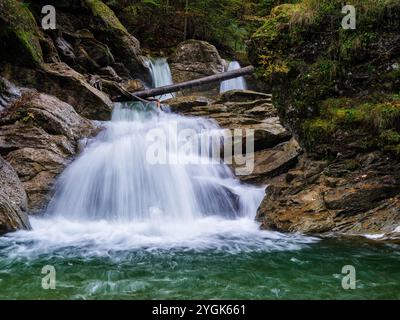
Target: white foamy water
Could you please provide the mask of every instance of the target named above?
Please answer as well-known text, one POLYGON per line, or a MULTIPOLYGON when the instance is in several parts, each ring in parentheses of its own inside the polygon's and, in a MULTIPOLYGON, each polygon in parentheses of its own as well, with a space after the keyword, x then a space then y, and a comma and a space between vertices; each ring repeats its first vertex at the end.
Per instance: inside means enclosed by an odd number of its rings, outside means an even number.
MULTIPOLYGON (((241 184, 234 176, 230 168, 223 163, 201 164, 201 159, 191 161, 191 163, 177 163, 153 164, 149 162, 149 146, 165 151, 167 161, 175 156, 179 158, 179 146, 196 141, 176 139, 181 131, 190 129, 194 134, 219 129, 216 124, 206 119, 185 117, 153 109, 143 110, 144 106, 140 102, 129 105, 117 105, 112 120, 106 124, 106 130, 90 145, 86 149, 80 157, 67 168, 60 178, 56 188, 56 192, 47 209, 47 214, 62 216, 67 218, 93 221, 103 219, 120 222, 150 220, 154 216, 160 215, 163 219, 183 221, 211 215, 216 215, 228 218, 243 217, 254 217, 257 208, 264 194, 264 188, 258 188, 241 184), (158 133, 164 138, 152 142, 149 132, 158 133)), ((195 149, 191 154, 181 154, 186 157, 197 158, 204 156, 195 149)))
MULTIPOLYGON (((110 251, 174 249, 185 250, 224 250, 230 252, 261 250, 293 250, 301 248, 316 239, 295 235, 285 235, 275 232, 261 231, 254 219, 258 207, 264 195, 264 188, 242 184, 234 176, 230 168, 223 163, 211 164, 150 164, 146 157, 149 143, 146 138, 149 131, 158 130, 169 138, 178 134, 178 130, 189 129, 195 132, 220 129, 215 123, 205 119, 185 117, 158 110, 140 103, 117 105, 111 121, 105 124, 105 130, 96 137, 83 152, 60 176, 56 185, 56 191, 43 217, 31 219, 33 230, 8 234, 3 240, 8 243, 7 256, 27 255, 32 256, 70 251, 72 247, 75 255, 108 255, 110 251)), ((191 143, 171 140, 167 145, 167 153, 179 152, 176 144, 191 143)), ((205 156, 193 151, 191 158, 205 156)), ((161 140, 155 144, 165 145, 161 140)))
MULTIPOLYGON (((147 58, 146 60, 152 80, 152 84, 153 88, 156 88, 173 84, 172 76, 169 65, 166 58, 147 58)), ((174 97, 174 93, 171 93, 156 97, 160 100, 166 100, 174 97)))
MULTIPOLYGON (((244 78, 245 77, 239 77, 232 79, 223 81, 220 86, 220 93, 221 93, 232 90, 246 90, 247 88, 246 82, 244 78)), ((231 71, 236 70, 241 68, 240 64, 236 61, 232 61, 229 65, 227 71, 231 71)))
POLYGON ((276 232, 260 231, 257 223, 248 218, 241 218, 230 220, 215 216, 201 218, 187 222, 181 221, 168 221, 161 217, 145 222, 116 223, 104 220, 83 223, 60 217, 44 218, 35 218, 31 219, 33 231, 21 231, 7 235, 1 240, 8 242, 7 255, 10 258, 25 256, 33 258, 44 255, 61 254, 65 252, 74 256, 92 257, 97 256, 108 256, 114 252, 127 252, 135 250, 156 251, 161 250, 198 251, 213 250, 229 252, 233 254, 241 252, 260 251, 275 251, 298 250, 309 244, 318 241, 314 238, 297 235, 286 235, 276 232))

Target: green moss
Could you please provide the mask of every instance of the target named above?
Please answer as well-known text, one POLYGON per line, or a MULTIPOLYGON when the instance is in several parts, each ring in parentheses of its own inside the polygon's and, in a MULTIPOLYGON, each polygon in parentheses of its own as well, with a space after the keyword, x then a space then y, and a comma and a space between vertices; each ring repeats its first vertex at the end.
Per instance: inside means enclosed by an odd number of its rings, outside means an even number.
POLYGON ((299 3, 294 4, 282 4, 272 9, 271 13, 267 18, 261 28, 256 31, 252 38, 253 42, 257 42, 257 49, 253 45, 254 51, 259 52, 257 58, 262 70, 259 74, 266 80, 270 80, 274 77, 287 74, 289 70, 289 65, 290 61, 283 59, 283 52, 279 51, 279 47, 287 45, 285 41, 291 41, 290 37, 281 37, 285 34, 281 32, 284 29, 291 29, 291 33, 294 39, 295 38, 296 30, 295 25, 306 22, 301 19, 304 7, 299 3), (269 48, 275 48, 272 50, 269 48))
POLYGON ((124 27, 116 16, 114 12, 105 4, 100 0, 85 0, 85 3, 88 5, 92 12, 94 16, 96 16, 103 20, 107 27, 119 30, 123 32, 127 32, 126 28, 124 27))
POLYGON ((381 133, 379 137, 383 145, 396 145, 400 144, 400 133, 392 129, 388 130, 386 130, 381 133))
POLYGON ((30 53, 30 55, 35 63, 39 64, 39 63, 43 62, 43 56, 41 48, 39 43, 36 42, 38 41, 37 37, 30 32, 22 29, 16 29, 15 32, 16 35, 19 39, 24 48, 30 53))
MULTIPOLYGON (((381 101, 364 103, 348 98, 328 99, 321 103, 321 115, 327 118, 339 125, 361 125, 366 129, 372 129, 371 133, 381 132, 384 130, 395 128, 396 129, 400 129, 400 100, 395 100, 396 96, 392 96, 393 101, 379 102, 381 101)), ((389 101, 390 97, 383 96, 382 99, 389 101)))
POLYGON ((361 163, 355 159, 351 159, 345 162, 345 169, 350 171, 354 171, 361 168, 361 163))
POLYGON ((380 36, 377 32, 372 32, 368 31, 357 33, 351 32, 351 30, 339 30, 339 34, 338 51, 341 59, 349 61, 361 57, 368 52, 370 45, 378 40, 380 36))
POLYGON ((394 154, 396 156, 400 156, 400 132, 392 129, 390 130, 386 130, 382 132, 379 136, 378 144, 384 151, 390 154, 394 154))
POLYGON ((329 149, 333 154, 362 149, 367 150, 397 148, 396 135, 400 130, 400 112, 399 105, 400 69, 396 64, 400 63, 393 51, 398 41, 400 2, 396 0, 355 0, 351 3, 357 7, 357 28, 353 30, 345 30, 341 27, 343 0, 299 0, 296 4, 279 6, 273 9, 261 28, 253 35, 249 56, 252 63, 258 66, 260 74, 273 85, 274 104, 308 151, 315 151, 319 154, 323 154, 325 149, 329 149))
POLYGON ((364 120, 366 116, 365 112, 359 109, 355 108, 339 108, 341 109, 336 109, 332 110, 333 117, 333 121, 338 124, 350 126, 361 124, 364 120))
POLYGON ((15 0, 3 0, 0 4, 0 21, 3 21, 6 27, 2 30, 0 30, 0 38, 4 38, 11 42, 15 42, 19 46, 18 50, 21 50, 17 57, 11 57, 13 58, 21 60, 24 65, 36 65, 43 62, 43 56, 39 41, 40 36, 39 31, 34 18, 32 14, 24 4, 15 0))
POLYGON ((400 101, 398 102, 391 102, 381 103, 371 106, 366 106, 370 108, 369 117, 370 115, 370 120, 375 126, 379 130, 394 128, 400 129, 400 101))
POLYGON ((321 102, 321 109, 323 113, 328 112, 333 109, 346 108, 353 107, 354 105, 354 99, 353 99, 346 97, 341 97, 337 98, 329 98, 324 101, 321 102))
POLYGON ((342 132, 337 136, 347 137, 346 139, 358 140, 356 145, 363 150, 380 149, 389 153, 397 155, 398 147, 400 144, 400 101, 396 99, 396 95, 388 96, 382 95, 381 99, 387 102, 373 101, 377 98, 373 97, 372 102, 364 102, 345 97, 339 98, 329 98, 322 102, 319 116, 314 118, 305 120, 301 129, 301 137, 304 144, 311 153, 319 149, 318 145, 331 144, 335 143, 335 133, 342 132))
POLYGON ((317 145, 325 143, 330 143, 332 135, 336 129, 336 124, 328 119, 317 118, 315 119, 306 120, 303 124, 302 132, 303 132, 302 136, 304 143, 309 150, 313 150, 317 145))

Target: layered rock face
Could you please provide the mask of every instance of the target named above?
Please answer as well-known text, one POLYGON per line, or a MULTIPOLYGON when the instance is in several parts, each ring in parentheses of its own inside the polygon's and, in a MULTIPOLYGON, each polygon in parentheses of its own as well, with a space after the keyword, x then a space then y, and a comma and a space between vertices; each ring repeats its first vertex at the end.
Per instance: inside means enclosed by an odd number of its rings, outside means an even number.
POLYGON ((309 156, 304 149, 280 121, 277 110, 271 103, 271 95, 248 91, 230 91, 214 99, 198 96, 178 97, 167 101, 172 111, 192 116, 207 117, 217 122, 221 127, 232 130, 254 129, 254 169, 251 174, 238 176, 243 182, 267 186, 266 195, 258 211, 256 219, 261 222, 261 228, 289 232, 298 232, 312 234, 336 233, 349 235, 372 234, 382 239, 393 239, 399 236, 397 228, 400 224, 399 196, 400 192, 400 167, 398 162, 379 151, 360 154, 352 158, 341 156, 333 160, 316 160, 309 156))
POLYGON ((16 173, 7 161, 0 157, 0 179, 1 183, 0 194, 0 235, 8 232, 15 231, 19 229, 29 229, 30 226, 27 214, 27 200, 25 191, 16 173))
POLYGON ((53 95, 73 105, 82 116, 97 120, 106 120, 110 118, 112 107, 110 98, 128 95, 126 88, 130 88, 129 83, 134 79, 140 82, 149 82, 148 71, 144 64, 141 54, 139 41, 128 32, 108 6, 100 0, 64 1, 36 1, 28 8, 16 0, 4 0, 0 5, 0 24, 2 28, 0 35, 1 44, 0 51, 0 74, 6 78, 21 86, 33 88, 45 93, 53 95), (55 5, 56 11, 56 30, 44 30, 40 28, 42 15, 41 10, 45 4, 55 5))
POLYGON ((43 209, 51 195, 51 189, 57 176, 80 150, 79 141, 98 131, 88 119, 109 121, 113 106, 112 100, 114 96, 129 95, 128 91, 143 89, 143 82, 148 81, 148 72, 142 60, 139 42, 128 32, 108 6, 99 0, 57 1, 33 1, 27 6, 18 0, 2 0, 0 4, 0 73, 4 78, 0 77, 0 152, 1 160, 0 213, 0 233, 7 232, 29 227, 26 213, 37 213, 43 209), (41 29, 42 7, 49 4, 56 8, 56 30, 45 30, 41 29))
MULTIPOLYGON (((269 179, 295 166, 298 158, 301 153, 301 149, 298 143, 292 136, 282 125, 279 119, 277 110, 271 103, 271 95, 267 94, 250 91, 229 91, 219 96, 214 100, 198 96, 180 97, 165 101, 169 104, 172 111, 192 116, 199 116, 209 118, 215 121, 224 129, 229 129, 233 135, 235 130, 239 130, 243 135, 242 148, 246 145, 245 136, 247 130, 252 130, 254 142, 254 170, 249 174, 237 176, 244 182, 265 185, 268 183, 269 179)), ((233 162, 233 169, 240 166, 233 162)), ((245 154, 245 149, 241 151, 245 154)))
POLYGON ((272 84, 274 101, 283 122, 295 135, 306 153, 296 168, 271 180, 263 203, 258 213, 258 218, 265 228, 292 232, 297 231, 309 233, 332 232, 351 234, 375 233, 394 238, 400 224, 399 187, 400 123, 399 76, 400 38, 398 34, 400 7, 398 2, 379 2, 367 0, 357 2, 357 28, 353 30, 342 30, 341 1, 321 0, 318 7, 307 1, 280 5, 274 8, 262 27, 253 35, 249 50, 250 60, 259 67, 259 73, 272 84))
POLYGON ((352 160, 338 160, 331 163, 324 161, 314 161, 308 158, 302 158, 298 166, 271 180, 266 192, 266 196, 258 211, 257 219, 261 222, 264 228, 288 232, 317 233, 338 233, 355 235, 364 234, 375 234, 381 238, 398 238, 399 234, 395 230, 400 224, 399 195, 400 180, 399 171, 400 167, 398 163, 391 161, 377 151, 357 157, 352 160))
POLYGON ((95 132, 94 126, 87 120, 79 116, 74 110, 72 106, 52 96, 25 89, 22 96, 1 113, 0 124, 0 153, 13 167, 17 173, 28 196, 28 208, 31 213, 40 211, 47 202, 50 190, 55 178, 65 167, 73 156, 79 151, 78 146, 79 139, 89 136, 95 132))

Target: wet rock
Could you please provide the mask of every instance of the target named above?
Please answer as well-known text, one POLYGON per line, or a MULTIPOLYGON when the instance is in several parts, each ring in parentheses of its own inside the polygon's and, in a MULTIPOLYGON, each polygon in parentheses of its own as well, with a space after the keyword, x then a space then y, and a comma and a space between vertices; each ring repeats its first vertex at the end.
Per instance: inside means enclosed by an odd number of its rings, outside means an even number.
POLYGON ((113 67, 109 66, 102 68, 99 71, 99 75, 109 79, 115 81, 121 82, 122 80, 122 79, 117 73, 114 69, 113 67))
POLYGON ((195 192, 196 196, 200 199, 210 199, 210 203, 213 203, 213 201, 218 201, 220 207, 216 208, 212 205, 209 205, 206 203, 203 204, 204 208, 202 214, 205 215, 228 215, 232 218, 237 217, 240 211, 241 206, 240 201, 240 197, 235 191, 230 189, 225 186, 217 184, 215 181, 197 180, 199 181, 194 181, 195 188, 195 192))
POLYGON ((217 100, 217 101, 221 103, 228 102, 246 102, 256 100, 266 100, 270 102, 271 102, 272 95, 270 94, 262 93, 249 90, 231 90, 221 94, 217 100))
POLYGON ((99 0, 84 0, 84 6, 90 10, 91 14, 89 24, 90 29, 98 40, 108 45, 112 50, 113 54, 117 57, 119 61, 123 61, 133 78, 141 78, 147 74, 147 70, 141 57, 140 44, 138 40, 129 33, 119 20, 114 13, 106 4, 99 0), (129 56, 129 60, 125 58, 129 56))
POLYGON ((353 235, 371 235, 379 239, 385 240, 394 239, 400 239, 400 197, 399 195, 389 198, 384 201, 380 202, 380 204, 374 208, 365 212, 362 212, 357 215, 348 216, 338 220, 333 230, 342 233, 353 235))
POLYGON ((40 70, 37 74, 37 83, 36 87, 41 91, 55 96, 73 106, 80 115, 89 119, 100 120, 109 120, 112 112, 113 104, 108 96, 88 83, 84 76, 69 67, 64 63, 55 63, 51 64, 43 64, 43 71, 40 70))
MULTIPOLYGON (((193 40, 189 40, 179 44, 176 49, 175 53, 170 57, 169 62, 174 82, 178 83, 196 79, 207 76, 216 74, 224 71, 224 65, 225 63, 220 56, 217 49, 212 45, 205 41, 193 40)), ((191 92, 201 92, 207 95, 213 94, 214 95, 219 94, 215 84, 211 84, 210 86, 205 86, 200 89, 186 90, 187 95, 191 92)))
POLYGON ((29 229, 30 226, 28 217, 26 213, 27 205, 26 193, 14 169, 0 156, 0 179, 1 183, 0 188, 0 235, 9 232, 15 231, 21 229, 29 229))
POLYGON ((138 91, 145 90, 145 88, 143 84, 140 80, 135 79, 133 80, 129 80, 123 83, 122 86, 125 90, 129 92, 133 92, 138 91))
POLYGON ((289 141, 281 144, 270 149, 261 150, 254 153, 254 169, 251 174, 239 177, 241 180, 254 183, 266 183, 268 179, 285 172, 294 167, 301 152, 301 148, 296 140, 293 138, 289 141))
POLYGON ((103 68, 109 67, 115 63, 115 59, 109 47, 105 44, 95 39, 92 33, 88 30, 79 30, 76 32, 66 32, 68 31, 61 32, 60 36, 56 38, 55 42, 59 53, 63 60, 65 62, 81 73, 98 73, 103 68))
POLYGON ((399 166, 386 157, 380 156, 376 157, 371 154, 362 158, 371 160, 362 163, 358 169, 343 171, 344 167, 349 167, 351 159, 340 159, 332 163, 320 162, 304 157, 299 162, 296 168, 280 175, 270 180, 265 197, 258 211, 257 218, 262 224, 262 228, 290 232, 300 232, 312 234, 319 233, 337 233, 353 235, 377 233, 388 236, 400 225, 400 204, 399 200, 400 188, 399 166))
MULTIPOLYGON (((207 117, 214 120, 223 128, 233 130, 254 130, 254 150, 258 151, 273 147, 283 142, 290 140, 291 135, 282 125, 279 119, 277 111, 270 102, 270 96, 263 94, 249 91, 248 94, 252 96, 255 100, 243 101, 240 102, 230 101, 221 102, 221 99, 215 102, 208 98, 200 96, 185 96, 177 97, 164 102, 170 106, 172 111, 192 116, 198 116, 207 117)), ((246 141, 242 140, 245 146, 246 141)), ((242 98, 237 99, 242 101, 242 98)))
POLYGON ((367 211, 377 205, 375 204, 384 199, 390 198, 400 192, 400 188, 399 181, 389 175, 372 179, 366 181, 362 181, 349 185, 338 186, 327 191, 324 195, 325 204, 327 209, 332 210, 336 210, 338 214, 354 214, 360 212, 367 211))
POLYGON ((57 175, 63 170, 70 160, 78 151, 78 139, 94 134, 95 129, 91 123, 77 114, 72 106, 52 96, 25 89, 23 96, 1 114, 0 125, 0 152, 16 171, 28 196, 28 204, 29 212, 35 213, 40 211, 47 202, 50 190, 57 175))
POLYGON ((24 95, 3 115, 0 124, 5 123, 10 124, 18 123, 22 125, 31 125, 42 129, 49 134, 56 135, 62 135, 66 137, 70 140, 76 140, 83 136, 91 135, 93 127, 89 121, 79 116, 70 105, 52 96, 32 91, 25 91, 24 95))
POLYGON ((54 63, 61 62, 61 60, 57 50, 57 48, 50 36, 44 34, 40 40, 40 44, 43 52, 43 59, 45 63, 54 63))
POLYGON ((95 62, 98 69, 112 65, 115 61, 113 56, 108 46, 94 39, 88 38, 90 39, 82 39, 78 41, 76 45, 83 49, 87 53, 91 60, 95 62))
POLYGON ((39 78, 38 83, 39 90, 55 96, 64 101, 72 105, 79 114, 84 117, 95 120, 109 120, 110 118, 113 105, 108 96, 88 83, 82 75, 70 68, 64 63, 45 64, 43 68, 45 72, 39 72, 38 74, 39 78))
POLYGON ((208 98, 200 96, 179 96, 163 101, 166 104, 170 107, 171 111, 179 113, 190 112, 193 107, 204 106, 206 106, 213 102, 212 101, 212 100, 208 98))
POLYGON ((22 68, 10 65, 4 65, 1 73, 5 78, 10 79, 19 86, 37 89, 38 91, 53 95, 62 100, 72 105, 79 114, 89 119, 98 120, 110 120, 113 104, 107 94, 89 84, 85 76, 74 70, 64 63, 52 63, 50 64, 42 64, 40 68, 34 69, 22 68))
POLYGON ((73 61, 77 58, 74 52, 74 49, 72 45, 66 40, 62 37, 57 37, 55 41, 55 44, 60 56, 65 60, 68 61, 72 62, 73 61))

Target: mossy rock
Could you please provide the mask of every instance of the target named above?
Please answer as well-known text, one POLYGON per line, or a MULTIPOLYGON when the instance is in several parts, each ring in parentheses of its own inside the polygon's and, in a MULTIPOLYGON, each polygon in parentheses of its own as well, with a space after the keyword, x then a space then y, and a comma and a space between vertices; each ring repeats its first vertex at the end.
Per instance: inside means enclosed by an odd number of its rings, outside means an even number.
POLYGON ((396 0, 356 0, 352 3, 357 8, 357 28, 353 30, 345 30, 341 27, 343 0, 299 0, 295 3, 280 5, 271 10, 271 14, 265 18, 265 23, 252 37, 249 49, 249 59, 257 67, 259 76, 272 85, 273 101, 285 123, 301 139, 300 143, 310 152, 317 152, 321 154, 324 148, 340 153, 357 149, 368 149, 393 150, 397 148, 396 135, 400 130, 400 119, 398 101, 393 95, 399 92, 399 65, 398 54, 392 49, 398 47, 398 31, 400 27, 400 2, 396 0))
POLYGON ((31 12, 23 3, 15 0, 2 0, 0 4, 0 59, 3 61, 8 61, 20 65, 31 67, 36 66, 43 62, 43 55, 39 41, 40 37, 39 29, 31 12))
POLYGON ((113 55, 123 61, 129 70, 132 77, 143 77, 143 74, 147 74, 146 68, 144 66, 143 62, 139 57, 141 53, 140 48, 140 44, 138 40, 130 34, 120 21, 115 14, 105 3, 100 0, 84 0, 84 5, 91 12, 90 23, 89 21, 90 27, 96 38, 110 47, 113 55), (125 57, 131 57, 128 59, 125 57))
POLYGON ((118 30, 124 33, 127 33, 127 31, 125 27, 124 27, 116 16, 114 12, 104 3, 100 0, 85 0, 85 4, 90 8, 93 15, 100 18, 103 23, 104 23, 104 27, 107 29, 114 30, 112 31, 118 30))

